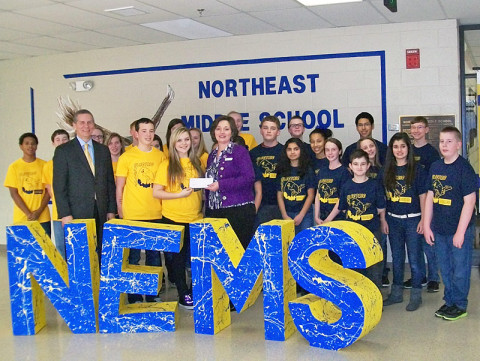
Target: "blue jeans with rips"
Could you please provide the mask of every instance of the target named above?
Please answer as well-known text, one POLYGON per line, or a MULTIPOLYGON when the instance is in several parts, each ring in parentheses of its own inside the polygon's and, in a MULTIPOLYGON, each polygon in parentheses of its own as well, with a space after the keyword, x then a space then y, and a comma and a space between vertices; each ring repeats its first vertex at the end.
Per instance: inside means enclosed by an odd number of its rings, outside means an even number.
POLYGON ((453 235, 442 235, 434 232, 434 246, 443 282, 445 287, 444 294, 444 299, 447 306, 455 305, 459 308, 466 310, 468 303, 468 296, 470 285, 472 261, 474 233, 475 225, 470 225, 467 229, 464 236, 464 242, 461 248, 453 246, 453 235))
POLYGON ((399 286, 403 286, 405 263, 405 244, 407 247, 408 257, 411 269, 412 277, 412 288, 422 288, 421 282, 423 277, 423 273, 420 266, 420 257, 423 257, 421 236, 416 230, 420 217, 409 218, 401 219, 387 215, 387 222, 389 226, 389 239, 392 253, 393 275, 393 285, 399 286))

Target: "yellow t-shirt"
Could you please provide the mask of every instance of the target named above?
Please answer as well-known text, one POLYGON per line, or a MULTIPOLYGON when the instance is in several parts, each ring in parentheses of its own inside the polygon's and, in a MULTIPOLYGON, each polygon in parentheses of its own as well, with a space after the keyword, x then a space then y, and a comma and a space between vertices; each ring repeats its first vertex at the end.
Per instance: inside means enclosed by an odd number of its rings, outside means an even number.
POLYGON ((116 173, 118 162, 119 161, 112 161, 112 166, 115 179, 116 179, 116 173))
POLYGON ((135 145, 131 144, 125 147, 125 152, 135 147, 133 146, 135 145))
POLYGON ((43 168, 42 181, 44 185, 50 185, 52 191, 52 195, 51 199, 52 203, 52 212, 51 216, 53 220, 58 220, 58 216, 56 204, 53 189, 53 160, 51 160, 46 162, 43 168))
POLYGON ((167 144, 163 144, 163 152, 166 157, 167 158, 168 158, 169 152, 167 144))
MULTIPOLYGON (((46 190, 42 181, 43 168, 46 162, 44 160, 37 158, 34 162, 28 163, 21 158, 14 162, 9 166, 4 184, 5 187, 16 188, 21 198, 22 198, 29 210, 33 211, 39 208, 40 206, 46 190)), ((27 216, 14 204, 13 222, 18 223, 27 221, 27 216)), ((41 223, 50 221, 50 214, 47 206, 45 208, 37 219, 41 223)))
POLYGON ((202 168, 205 170, 207 166, 208 155, 210 155, 206 152, 204 153, 200 156, 200 160, 202 168))
MULTIPOLYGON (((164 216, 176 222, 183 223, 189 223, 202 218, 202 214, 201 210, 202 206, 202 191, 194 191, 187 197, 168 200, 162 200, 162 211, 164 216)), ((172 193, 178 193, 181 191, 181 187, 179 183, 174 185, 171 188, 168 184, 168 177, 167 172, 169 161, 165 160, 160 166, 153 183, 161 185, 165 188, 165 191, 172 193)), ((190 178, 196 178, 199 176, 188 158, 182 158, 180 161, 185 173, 185 177, 182 183, 185 187, 189 187, 190 178)))
POLYGON ((240 133, 239 136, 243 138, 248 149, 251 150, 258 145, 253 135, 246 133, 240 133))
POLYGON ((159 166, 165 159, 163 153, 157 149, 152 147, 151 151, 147 152, 141 151, 138 147, 134 147, 129 151, 122 154, 118 160, 116 178, 123 177, 127 178, 123 191, 123 201, 122 206, 124 219, 133 220, 153 220, 162 218, 162 208, 161 201, 153 197, 153 183, 159 166))

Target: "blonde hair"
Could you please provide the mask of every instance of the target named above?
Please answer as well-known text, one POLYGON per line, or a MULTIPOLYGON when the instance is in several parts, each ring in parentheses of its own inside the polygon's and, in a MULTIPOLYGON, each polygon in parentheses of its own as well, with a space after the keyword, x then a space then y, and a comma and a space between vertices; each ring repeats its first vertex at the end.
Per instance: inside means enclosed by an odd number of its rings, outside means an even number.
MULTIPOLYGON (((167 174, 168 184, 171 188, 176 184, 182 182, 185 176, 185 172, 181 164, 180 158, 176 149, 175 146, 181 134, 187 133, 191 140, 191 135, 189 130, 185 127, 181 127, 174 130, 170 136, 169 149, 169 163, 167 169, 167 174)), ((202 176, 202 170, 200 161, 193 149, 191 145, 188 151, 188 157, 193 167, 197 172, 198 177, 202 176)))
MULTIPOLYGON (((208 153, 208 151, 206 147, 202 131, 198 128, 191 128, 190 131, 190 135, 192 131, 195 131, 199 133, 200 141, 197 148, 196 153, 197 157, 200 158, 204 153, 208 153)), ((193 147, 193 143, 192 141, 192 145, 193 147)))

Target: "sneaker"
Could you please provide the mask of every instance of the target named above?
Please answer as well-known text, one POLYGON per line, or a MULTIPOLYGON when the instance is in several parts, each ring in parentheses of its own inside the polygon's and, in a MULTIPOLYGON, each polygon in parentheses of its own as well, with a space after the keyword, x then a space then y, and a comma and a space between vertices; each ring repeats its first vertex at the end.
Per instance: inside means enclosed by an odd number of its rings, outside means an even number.
POLYGON ((190 310, 194 308, 193 298, 191 294, 187 294, 182 297, 180 297, 179 301, 179 305, 184 308, 190 310))
POLYGON ((435 316, 443 319, 445 312, 449 311, 452 306, 447 306, 447 304, 445 304, 439 308, 435 313, 435 316))
POLYGON ((127 299, 128 297, 128 303, 130 304, 139 303, 143 303, 143 295, 137 294, 128 294, 127 299))
POLYGON ((452 321, 457 320, 461 318, 463 318, 467 316, 467 314, 466 310, 459 308, 458 307, 454 305, 448 309, 443 313, 443 318, 446 320, 452 321))
POLYGON ((386 287, 390 286, 390 282, 389 281, 388 276, 382 276, 382 287, 386 287))
POLYGON ((427 285, 427 292, 432 293, 439 292, 439 282, 435 281, 429 281, 427 285))
MULTIPOLYGON (((412 287, 412 279, 408 279, 407 281, 404 281, 403 286, 406 289, 411 289, 412 287)), ((425 276, 422 280, 422 287, 428 286, 427 285, 428 283, 426 278, 425 276)))

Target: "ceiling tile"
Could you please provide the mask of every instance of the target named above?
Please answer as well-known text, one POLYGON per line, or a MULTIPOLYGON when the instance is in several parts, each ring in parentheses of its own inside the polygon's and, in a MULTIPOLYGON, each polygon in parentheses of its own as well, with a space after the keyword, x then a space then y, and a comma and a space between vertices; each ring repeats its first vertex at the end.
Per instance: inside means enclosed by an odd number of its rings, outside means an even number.
POLYGON ((36 38, 23 39, 18 42, 25 45, 36 46, 44 48, 56 50, 60 52, 72 52, 85 51, 94 49, 99 48, 90 44, 85 44, 53 37, 34 37, 36 38))
POLYGON ((282 10, 278 10, 255 12, 249 14, 283 30, 291 31, 292 30, 303 30, 332 27, 332 24, 326 21, 317 15, 305 8, 295 8, 297 9, 282 10))
POLYGON ((240 1, 236 0, 222 0, 222 2, 235 8, 245 12, 256 11, 278 10, 281 9, 289 9, 302 7, 304 6, 294 0, 244 0, 240 1))
POLYGON ((44 6, 40 7, 16 11, 18 13, 36 18, 63 24, 72 25, 81 28, 92 30, 116 26, 127 25, 124 21, 116 19, 106 16, 97 14, 62 4, 56 4, 54 5, 44 6))
POLYGON ((2 51, 33 56, 48 55, 58 53, 57 51, 50 49, 46 49, 33 46, 29 46, 20 44, 15 44, 7 42, 0 41, 0 47, 2 51))
POLYGON ((117 37, 92 31, 85 31, 81 32, 72 34, 59 34, 58 37, 62 39, 83 43, 106 48, 119 47, 136 45, 140 45, 142 43, 126 39, 122 39, 117 37))
POLYGON ((378 12, 369 2, 364 1, 359 3, 339 4, 328 6, 318 6, 310 7, 311 11, 337 26, 368 25, 388 23, 388 21, 385 16, 378 12))
POLYGON ((31 8, 39 6, 50 5, 55 3, 53 1, 45 0, 0 0, 0 9, 3 10, 17 10, 31 8))
POLYGON ((268 24, 247 14, 240 13, 238 14, 228 15, 197 18, 196 20, 203 23, 225 31, 235 35, 274 32, 280 31, 281 29, 268 24))
MULTIPOLYGON (((369 0, 377 10, 392 22, 411 22, 446 19, 446 15, 443 10, 438 0, 410 0, 407 2, 404 0, 398 1, 398 12, 393 13, 384 6, 383 0, 369 0)), ((470 0, 460 0, 463 1, 472 1, 470 0)))
POLYGON ((220 2, 215 0, 193 0, 186 2, 175 0, 164 0, 160 1, 156 0, 142 0, 142 2, 149 4, 167 11, 184 17, 195 18, 200 16, 197 9, 204 9, 203 16, 210 16, 234 14, 239 12, 238 10, 225 4, 224 1, 220 2))
POLYGON ((126 26, 114 28, 103 29, 102 32, 110 35, 145 43, 157 43, 179 41, 186 40, 183 38, 162 32, 142 26, 138 25, 129 25, 126 26))
POLYGON ((18 14, 7 12, 3 13, 0 13, 0 23, 2 27, 7 28, 14 30, 21 31, 32 34, 43 35, 54 35, 60 33, 69 33, 73 32, 80 31, 80 29, 66 25, 50 22, 29 17, 18 14))

